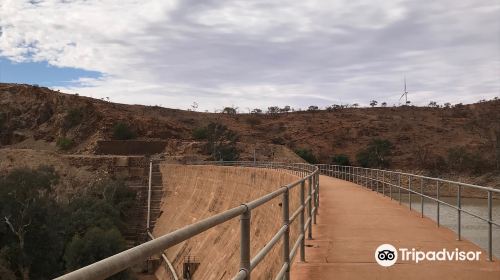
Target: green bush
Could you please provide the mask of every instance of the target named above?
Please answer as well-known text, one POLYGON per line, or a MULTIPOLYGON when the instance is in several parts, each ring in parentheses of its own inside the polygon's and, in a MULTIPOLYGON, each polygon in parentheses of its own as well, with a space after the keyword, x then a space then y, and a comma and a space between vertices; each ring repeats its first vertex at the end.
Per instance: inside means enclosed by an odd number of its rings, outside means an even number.
POLYGON ((121 122, 116 124, 115 125, 113 128, 113 138, 117 140, 129 140, 135 138, 135 134, 133 131, 127 124, 121 122))
POLYGON ((363 167, 372 167, 385 168, 389 166, 390 162, 391 150, 393 149, 393 145, 390 141, 381 139, 374 139, 366 148, 358 152, 356 156, 356 160, 359 165, 363 167))
POLYGON ((331 160, 331 164, 338 165, 349 166, 350 164, 351 166, 350 161, 348 156, 343 154, 338 154, 340 155, 336 155, 332 156, 331 160))
POLYGON ((125 249, 125 241, 118 229, 114 228, 106 230, 97 227, 89 228, 81 238, 77 233, 68 244, 64 254, 64 259, 67 269, 74 270, 90 264, 115 254, 125 249))
POLYGON ((72 139, 67 138, 63 137, 62 137, 57 140, 56 145, 60 148, 58 149, 64 150, 68 150, 72 147, 74 143, 72 139))
POLYGON ((239 152, 236 146, 239 137, 237 133, 227 128, 226 126, 219 123, 211 123, 206 127, 207 133, 207 143, 204 148, 205 152, 210 155, 212 160, 219 160, 230 161, 239 159, 239 152))
POLYGON ((208 135, 208 131, 207 127, 198 127, 193 130, 192 135, 195 140, 203 140, 207 139, 208 135))
POLYGON ((72 108, 66 112, 64 119, 64 126, 67 130, 68 129, 80 124, 83 120, 84 116, 83 110, 80 108, 72 108))
POLYGON ((316 164, 318 161, 311 149, 299 149, 295 150, 295 153, 307 162, 312 164, 316 164))
POLYGON ((448 167, 452 170, 456 171, 473 173, 478 174, 483 173, 489 170, 494 168, 493 164, 486 159, 480 154, 476 152, 469 151, 464 147, 456 147, 448 150, 448 155, 447 159, 448 167))

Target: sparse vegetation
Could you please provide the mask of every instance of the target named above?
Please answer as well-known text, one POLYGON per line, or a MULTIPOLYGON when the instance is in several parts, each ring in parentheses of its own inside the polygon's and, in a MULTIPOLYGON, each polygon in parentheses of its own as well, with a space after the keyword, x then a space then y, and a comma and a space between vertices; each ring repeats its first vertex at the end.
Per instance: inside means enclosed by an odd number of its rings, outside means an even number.
POLYGON ((469 173, 473 173, 477 174, 482 173, 490 169, 494 168, 491 164, 478 153, 468 151, 465 147, 456 147, 448 150, 448 154, 447 161, 449 168, 453 171, 465 172, 469 173))
POLYGON ((262 123, 261 119, 257 116, 251 116, 247 118, 246 121, 252 128, 256 126, 261 124, 262 123))
POLYGON ((58 149, 64 150, 68 150, 73 147, 74 143, 73 140, 65 137, 58 138, 56 145, 60 148, 58 149))
POLYGON ((207 133, 207 143, 204 149, 206 153, 210 155, 213 160, 218 160, 231 161, 239 159, 239 152, 236 146, 237 141, 239 137, 234 131, 230 130, 224 125, 217 123, 211 123, 206 127, 207 133))
POLYGON ((83 120, 84 118, 84 114, 82 109, 80 108, 72 108, 67 111, 64 117, 64 128, 69 129, 80 124, 83 120))
POLYGON ((203 140, 207 139, 208 135, 208 131, 207 127, 198 127, 193 130, 192 135, 195 140, 203 140))
POLYGON ((390 157, 393 146, 391 142, 387 140, 379 139, 374 139, 368 146, 368 147, 364 149, 357 153, 356 158, 357 163, 361 166, 366 167, 370 167, 385 168, 389 166, 390 162, 390 157))
POLYGON ((113 138, 117 140, 127 140, 134 139, 136 136, 132 129, 126 124, 121 122, 118 122, 113 128, 113 138))
POLYGON ((343 154, 339 154, 331 157, 330 164, 339 165, 347 166, 351 165, 350 161, 348 156, 343 154))
POLYGON ((296 154, 309 163, 314 164, 318 163, 318 161, 316 157, 313 153, 311 149, 298 149, 294 151, 296 154))

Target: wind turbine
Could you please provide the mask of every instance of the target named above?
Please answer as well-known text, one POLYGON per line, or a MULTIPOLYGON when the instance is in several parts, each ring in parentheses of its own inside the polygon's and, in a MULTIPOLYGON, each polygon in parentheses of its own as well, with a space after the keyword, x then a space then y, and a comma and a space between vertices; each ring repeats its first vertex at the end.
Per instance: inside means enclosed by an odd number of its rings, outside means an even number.
POLYGON ((408 103, 408 94, 406 82, 406 76, 404 76, 404 91, 399 100, 400 102, 402 98, 405 97, 405 105, 409 104, 408 103))

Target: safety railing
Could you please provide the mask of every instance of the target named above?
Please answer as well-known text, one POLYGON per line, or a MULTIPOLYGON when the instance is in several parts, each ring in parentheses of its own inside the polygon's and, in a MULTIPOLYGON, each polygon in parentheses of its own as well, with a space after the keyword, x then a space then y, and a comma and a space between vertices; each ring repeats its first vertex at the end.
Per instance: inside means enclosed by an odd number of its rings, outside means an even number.
POLYGON ((321 174, 341 179, 355 183, 387 196, 393 199, 393 195, 397 195, 400 205, 402 202, 402 194, 408 196, 408 207, 412 210, 412 195, 416 195, 420 197, 420 211, 422 218, 424 215, 424 206, 427 200, 432 201, 436 203, 436 224, 440 226, 440 208, 443 204, 456 210, 457 218, 457 239, 461 241, 462 235, 462 213, 467 214, 475 218, 485 222, 488 226, 488 240, 487 242, 488 260, 493 261, 493 226, 500 227, 499 221, 495 222, 492 215, 493 203, 493 195, 500 196, 500 190, 492 188, 425 176, 393 171, 350 166, 319 164, 318 166, 321 174), (463 193, 465 189, 476 192, 483 193, 487 201, 487 218, 463 208, 462 203, 463 197, 463 193), (443 200, 444 197, 450 197, 450 193, 457 198, 455 205, 443 200), (441 192, 446 185, 448 192, 445 196, 441 192))
POLYGON ((57 278, 66 280, 85 279, 104 279, 146 260, 152 255, 161 254, 167 249, 205 231, 240 216, 240 268, 232 279, 251 279, 251 273, 279 241, 283 240, 282 265, 274 279, 289 279, 291 265, 296 254, 300 252, 300 260, 305 262, 305 244, 306 232, 309 239, 312 239, 312 225, 316 223, 316 216, 319 205, 319 168, 313 165, 298 163, 246 162, 198 162, 193 165, 209 165, 236 166, 282 170, 299 176, 300 178, 261 197, 179 229, 127 250, 57 278), (271 239, 251 259, 250 244, 250 225, 252 211, 279 196, 282 198, 282 211, 281 226, 271 239), (299 205, 292 213, 289 208, 290 204, 289 191, 299 186, 299 205), (290 249, 290 227, 298 218, 299 235, 290 249), (306 182, 309 188, 306 192, 306 182), (304 218, 308 213, 308 220, 304 218))

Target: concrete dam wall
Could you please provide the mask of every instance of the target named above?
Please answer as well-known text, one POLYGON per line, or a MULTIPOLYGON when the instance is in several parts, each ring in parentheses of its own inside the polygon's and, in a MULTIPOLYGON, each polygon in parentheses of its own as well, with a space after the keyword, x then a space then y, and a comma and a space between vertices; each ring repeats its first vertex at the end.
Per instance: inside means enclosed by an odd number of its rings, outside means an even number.
MULTIPOLYGON (((158 219, 153 232, 154 236, 159 236, 262 196, 282 186, 297 180, 298 176, 282 171, 253 168, 210 166, 196 166, 169 164, 161 164, 161 168, 164 191, 161 208, 162 213, 158 219)), ((175 268, 180 279, 182 279, 183 265, 188 258, 200 263, 193 275, 193 279, 230 279, 239 271, 239 246, 240 238, 239 219, 235 218, 173 247, 165 252, 175 268)), ((251 232, 251 253, 252 257, 269 241, 281 226, 281 196, 252 211, 251 232)), ((282 252, 281 240, 273 250, 257 267, 252 273, 252 279, 272 279, 281 268, 282 252)), ((300 187, 298 186, 290 191, 290 215, 298 208, 300 187)), ((290 248, 298 237, 299 227, 297 219, 290 229, 290 248)), ((162 264, 156 273, 157 279, 170 279, 162 264)))

